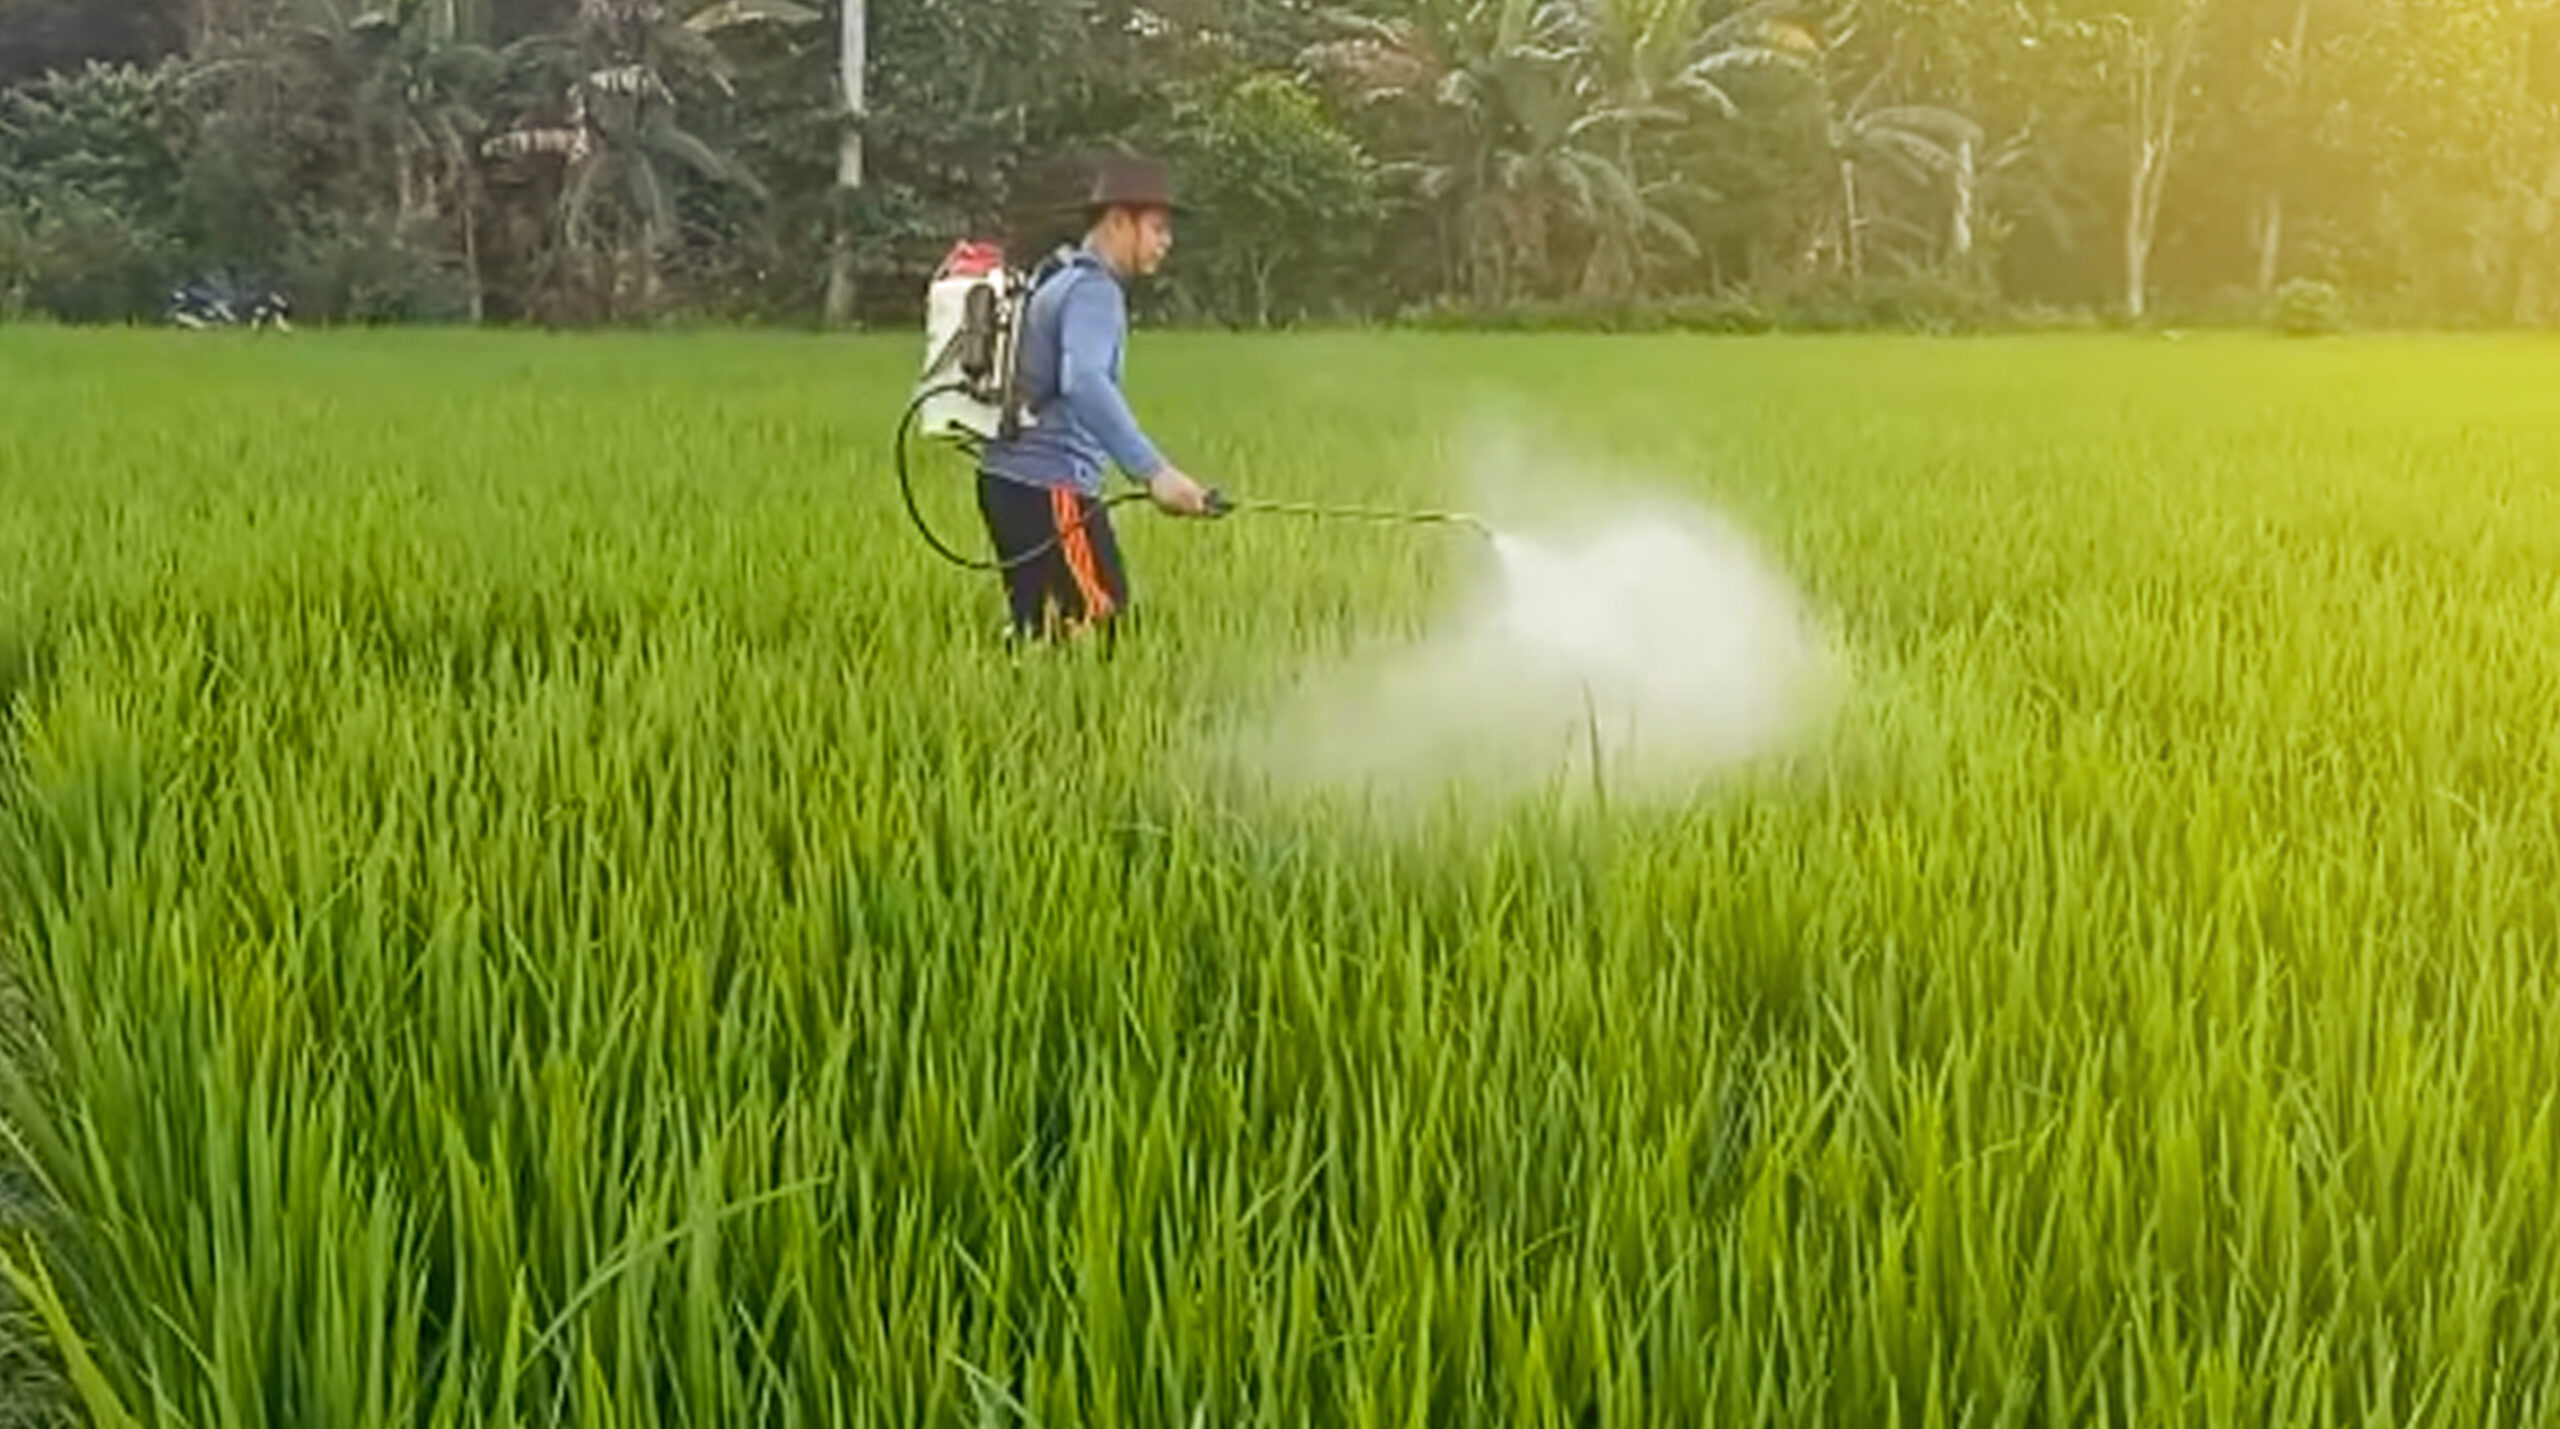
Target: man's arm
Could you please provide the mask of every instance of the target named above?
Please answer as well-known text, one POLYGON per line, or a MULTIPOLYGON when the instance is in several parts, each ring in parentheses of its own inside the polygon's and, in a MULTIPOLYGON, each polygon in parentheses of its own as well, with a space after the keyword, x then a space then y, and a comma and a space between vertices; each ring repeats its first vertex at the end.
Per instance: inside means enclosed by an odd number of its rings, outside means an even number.
POLYGON ((1167 469, 1168 463, 1141 429, 1110 373, 1111 356, 1124 328, 1125 304, 1117 285, 1106 279, 1081 282, 1066 298, 1061 316, 1061 361, 1059 378, 1061 398, 1083 426, 1095 433, 1113 460, 1133 479, 1146 483, 1167 469))

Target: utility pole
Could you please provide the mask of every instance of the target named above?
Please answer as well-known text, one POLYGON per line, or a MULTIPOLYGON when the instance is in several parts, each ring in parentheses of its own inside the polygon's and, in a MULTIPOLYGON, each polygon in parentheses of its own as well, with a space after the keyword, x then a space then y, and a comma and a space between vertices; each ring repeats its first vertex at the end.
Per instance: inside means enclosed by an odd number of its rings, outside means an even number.
POLYGON ((852 223, 853 197, 862 186, 864 158, 861 127, 867 117, 865 78, 867 66, 867 0, 841 0, 840 81, 844 110, 836 176, 837 204, 824 317, 830 326, 841 327, 851 323, 854 298, 854 265, 852 223))

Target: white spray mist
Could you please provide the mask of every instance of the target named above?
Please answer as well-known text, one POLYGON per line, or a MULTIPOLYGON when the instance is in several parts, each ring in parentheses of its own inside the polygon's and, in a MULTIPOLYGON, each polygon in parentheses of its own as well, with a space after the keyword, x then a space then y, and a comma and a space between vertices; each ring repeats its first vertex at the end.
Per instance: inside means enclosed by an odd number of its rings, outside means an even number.
POLYGON ((1841 670, 1792 585, 1733 523, 1702 508, 1627 493, 1583 464, 1535 452, 1519 438, 1491 431, 1474 443, 1470 464, 1477 504, 1495 527, 1481 582, 1445 630, 1420 644, 1377 651, 1350 668, 1313 674, 1255 747, 1255 761, 1285 786, 1418 794, 1449 787, 1506 795, 1547 790, 1633 800, 1684 793, 1706 778, 1778 749, 1826 717, 1840 692, 1841 670))

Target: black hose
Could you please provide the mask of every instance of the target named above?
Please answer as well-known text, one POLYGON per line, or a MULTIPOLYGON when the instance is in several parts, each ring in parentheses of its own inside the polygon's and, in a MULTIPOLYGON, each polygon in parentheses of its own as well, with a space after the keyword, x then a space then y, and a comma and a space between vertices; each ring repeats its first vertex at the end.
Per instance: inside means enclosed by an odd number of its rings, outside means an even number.
MULTIPOLYGON (((1046 556, 1090 519, 1082 515, 1043 543, 1010 559, 980 560, 965 556, 940 540, 925 520, 915 501, 907 456, 908 439, 922 406, 932 398, 952 391, 965 390, 965 384, 957 381, 921 391, 908 405, 898 427, 894 445, 895 463, 903 500, 911 522, 935 552, 953 564, 975 570, 999 572, 1008 571, 1046 556)), ((1105 509, 1145 497, 1146 492, 1130 492, 1100 500, 1100 507, 1105 509)))

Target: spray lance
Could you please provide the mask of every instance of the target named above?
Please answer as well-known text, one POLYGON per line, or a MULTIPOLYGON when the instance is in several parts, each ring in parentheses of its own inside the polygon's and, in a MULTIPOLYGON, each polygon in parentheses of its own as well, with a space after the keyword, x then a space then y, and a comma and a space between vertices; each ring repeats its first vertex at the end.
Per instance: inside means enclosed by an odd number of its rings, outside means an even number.
MULTIPOLYGON (((1039 559, 1055 548, 1074 527, 1011 559, 976 559, 950 547, 934 533, 916 504, 907 450, 913 435, 957 445, 975 458, 989 441, 1011 439, 1035 420, 1022 404, 1015 381, 1021 326, 1033 290, 1047 273, 1024 274, 1007 265, 1000 245, 966 240, 951 249, 928 286, 926 356, 916 387, 901 419, 894 446, 896 471, 908 517, 930 547, 948 562, 971 569, 1001 571, 1039 559)), ((1238 512, 1407 524, 1441 524, 1469 527, 1490 539, 1492 531, 1481 519, 1463 512, 1345 506, 1235 498, 1211 488, 1207 514, 1219 518, 1238 512)), ((1135 490, 1104 498, 1105 509, 1148 496, 1135 490)))

